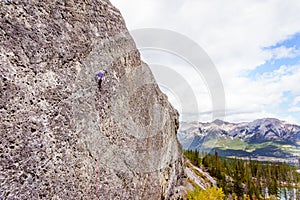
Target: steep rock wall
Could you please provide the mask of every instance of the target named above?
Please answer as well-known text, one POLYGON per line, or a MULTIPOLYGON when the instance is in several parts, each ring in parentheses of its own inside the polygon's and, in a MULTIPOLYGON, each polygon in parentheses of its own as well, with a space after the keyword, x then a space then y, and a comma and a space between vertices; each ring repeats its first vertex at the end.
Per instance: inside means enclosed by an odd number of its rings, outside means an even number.
POLYGON ((140 56, 120 14, 107 0, 97 0, 75 2, 71 1, 1 0, 0 5, 0 119, 0 199, 98 199, 167 199, 174 198, 175 188, 180 182, 183 171, 181 150, 176 137, 178 125, 178 113, 171 107, 166 97, 159 89, 147 65, 141 62, 140 56), (99 91, 94 77, 101 69, 105 72, 101 91, 99 91))

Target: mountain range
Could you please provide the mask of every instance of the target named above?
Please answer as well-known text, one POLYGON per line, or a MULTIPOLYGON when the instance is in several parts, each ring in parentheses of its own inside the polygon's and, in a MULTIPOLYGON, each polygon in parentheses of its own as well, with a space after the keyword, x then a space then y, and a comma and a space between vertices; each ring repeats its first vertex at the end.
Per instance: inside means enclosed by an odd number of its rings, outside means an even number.
POLYGON ((266 118, 262 119, 258 119, 252 122, 234 123, 227 122, 220 120, 216 120, 212 122, 203 123, 201 122, 182 122, 179 129, 178 138, 184 149, 195 150, 207 152, 217 151, 221 156, 238 157, 249 157, 263 160, 272 158, 279 159, 288 159, 295 160, 300 154, 300 126, 295 124, 288 123, 274 118, 266 118))

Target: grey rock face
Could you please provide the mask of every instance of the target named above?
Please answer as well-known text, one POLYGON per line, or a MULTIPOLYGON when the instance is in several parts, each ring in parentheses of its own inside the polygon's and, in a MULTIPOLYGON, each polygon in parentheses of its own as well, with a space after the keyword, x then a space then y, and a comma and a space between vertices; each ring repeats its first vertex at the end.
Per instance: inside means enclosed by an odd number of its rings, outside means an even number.
POLYGON ((166 96, 160 91, 147 65, 141 62, 140 56, 120 14, 108 1, 102 0, 83 1, 79 4, 72 1, 0 1, 0 88, 0 136, 0 199, 98 199, 148 199, 173 198, 176 186, 180 184, 183 167, 181 149, 176 137, 178 126, 178 114, 169 103, 166 96), (99 91, 94 76, 101 70, 105 71, 101 91, 99 91))

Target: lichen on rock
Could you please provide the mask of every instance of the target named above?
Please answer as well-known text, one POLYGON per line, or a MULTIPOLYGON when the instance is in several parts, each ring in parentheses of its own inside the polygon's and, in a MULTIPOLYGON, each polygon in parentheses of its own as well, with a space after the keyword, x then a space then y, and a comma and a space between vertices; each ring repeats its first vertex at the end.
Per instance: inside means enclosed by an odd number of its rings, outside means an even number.
POLYGON ((70 1, 44 1, 30 0, 26 1, 13 0, 9 1, 0 1, 0 88, 0 136, 0 199, 97 199, 136 199, 174 199, 175 187, 180 181, 183 170, 181 149, 176 137, 178 126, 178 113, 170 104, 165 96, 159 89, 148 66, 142 62, 138 51, 126 28, 121 13, 106 0, 95 0, 78 2, 70 1), (101 70, 105 71, 100 95, 94 76, 101 70))

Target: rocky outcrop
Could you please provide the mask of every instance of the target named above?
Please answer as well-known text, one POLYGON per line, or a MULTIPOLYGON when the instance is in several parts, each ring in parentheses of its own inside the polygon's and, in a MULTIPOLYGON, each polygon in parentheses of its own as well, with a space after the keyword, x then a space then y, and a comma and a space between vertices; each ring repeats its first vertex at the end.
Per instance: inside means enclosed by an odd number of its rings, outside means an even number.
POLYGON ((217 182, 214 178, 210 176, 210 174, 206 172, 202 169, 193 165, 189 160, 186 160, 185 167, 185 171, 184 169, 187 179, 186 177, 186 181, 184 181, 185 185, 184 184, 185 190, 190 189, 188 190, 192 190, 197 186, 204 190, 205 190, 209 187, 213 186, 217 187, 217 182))
POLYGON ((141 62, 140 56, 119 12, 106 0, 75 1, 1 0, 0 5, 0 88, 0 136, 0 199, 173 199, 176 192, 176 186, 180 184, 183 167, 181 149, 176 137, 178 125, 178 114, 169 103, 166 96, 160 91, 147 65, 141 62), (94 76, 101 70, 105 71, 101 91, 99 91, 94 76))

